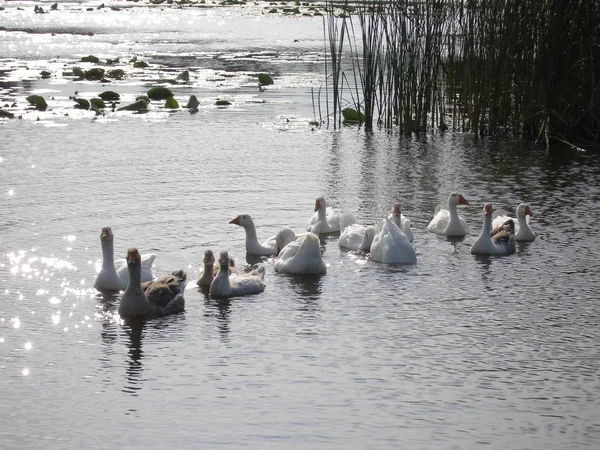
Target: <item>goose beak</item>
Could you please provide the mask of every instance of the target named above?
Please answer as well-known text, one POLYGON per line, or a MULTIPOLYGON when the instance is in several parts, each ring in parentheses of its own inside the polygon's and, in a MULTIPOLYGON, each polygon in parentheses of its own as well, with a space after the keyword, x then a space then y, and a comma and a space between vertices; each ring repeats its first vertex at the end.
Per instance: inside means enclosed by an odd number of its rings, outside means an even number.
POLYGON ((400 215, 400 208, 398 207, 394 207, 393 211, 393 215, 397 217, 401 216, 400 215))
POLYGON ((316 200, 314 210, 315 212, 319 210, 321 208, 321 204, 319 200, 316 200))
POLYGON ((105 228, 102 228, 101 238, 109 238, 110 234, 110 229, 107 227, 103 227, 105 228))
POLYGON ((529 206, 527 206, 525 210, 525 215, 533 216, 533 215, 529 206))
POLYGON ((486 203, 484 206, 483 210, 484 214, 485 215, 487 216, 492 214, 492 209, 490 204, 486 203))
POLYGON ((240 225, 240 217, 238 216, 236 217, 229 222, 229 224, 233 224, 240 225))
POLYGON ((459 204, 469 204, 469 203, 462 194, 459 197, 458 205, 459 204))

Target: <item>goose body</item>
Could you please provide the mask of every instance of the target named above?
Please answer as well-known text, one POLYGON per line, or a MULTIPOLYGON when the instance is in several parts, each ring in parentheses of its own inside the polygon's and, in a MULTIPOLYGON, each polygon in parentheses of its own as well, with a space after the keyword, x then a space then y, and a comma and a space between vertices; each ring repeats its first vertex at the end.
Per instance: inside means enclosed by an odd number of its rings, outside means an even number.
POLYGON ((408 238, 410 242, 413 242, 414 236, 411 227, 411 221, 408 219, 401 213, 400 204, 396 202, 393 206, 391 214, 388 218, 394 222, 402 231, 408 238))
POLYGON ((246 237, 246 253, 261 256, 270 256, 276 254, 276 247, 275 236, 271 237, 261 244, 258 240, 255 226, 251 216, 247 214, 240 214, 228 223, 241 226, 245 229, 246 237))
POLYGON ((327 205, 324 197, 319 197, 316 199, 314 209, 315 213, 309 221, 306 227, 307 231, 315 233, 314 228, 316 224, 320 222, 319 233, 331 233, 340 232, 346 226, 356 222, 355 218, 352 214, 346 213, 339 209, 333 208, 327 209, 327 205))
POLYGON ((231 274, 229 272, 230 261, 227 251, 220 252, 219 263, 219 270, 217 274, 210 285, 209 292, 211 296, 222 297, 234 297, 257 294, 264 291, 265 285, 264 281, 265 271, 263 264, 257 269, 249 273, 231 274))
MULTIPOLYGON (((293 240, 283 247, 275 262, 274 269, 277 272, 304 275, 312 274, 313 275, 323 275, 327 273, 327 268, 324 262, 321 254, 320 241, 318 235, 311 232, 309 232, 293 240)), ((317 225, 317 233, 320 226, 320 221, 317 225)), ((281 232, 277 235, 280 236, 281 232)))
POLYGON ((118 312, 122 317, 160 317, 181 312, 185 310, 185 301, 183 296, 187 279, 187 275, 182 269, 145 283, 141 283, 141 257, 137 249, 131 247, 127 254, 127 263, 129 271, 129 283, 121 299, 118 312))
POLYGON ((365 252, 369 252, 376 232, 376 227, 372 225, 366 226, 358 224, 350 224, 342 232, 338 241, 338 246, 352 250, 360 250, 365 252))
MULTIPOLYGON (((125 259, 114 260, 114 236, 110 227, 103 227, 100 236, 103 256, 101 268, 96 277, 94 287, 100 291, 117 291, 126 289, 129 281, 129 271, 125 259)), ((153 277, 152 270, 152 265, 155 258, 155 254, 151 254, 142 256, 141 263, 141 282, 151 281, 153 277)))
POLYGON ((507 255, 515 252, 516 246, 514 235, 515 226, 513 220, 509 219, 500 227, 492 233, 492 217, 493 209, 491 203, 485 203, 483 210, 484 216, 482 230, 478 238, 471 247, 470 253, 479 255, 507 255))
MULTIPOLYGON (((200 272, 197 281, 197 286, 204 288, 209 288, 214 278, 217 274, 219 269, 219 265, 215 266, 215 262, 214 253, 210 249, 205 251, 203 261, 204 267, 200 272)), ((234 263, 234 259, 230 259, 230 265, 229 270, 230 274, 233 273, 238 273, 234 263)))
MULTIPOLYGON (((517 208, 516 213, 516 219, 512 219, 515 223, 515 240, 518 241, 532 242, 537 238, 529 223, 529 219, 532 215, 529 205, 525 203, 520 203, 517 208)), ((492 222, 492 230, 500 227, 510 219, 511 217, 503 215, 499 215, 494 218, 492 222)))
POLYGON ((379 231, 375 236, 371 248, 370 255, 372 260, 377 262, 393 264, 413 264, 417 262, 416 253, 409 239, 401 230, 397 225, 388 218, 385 218, 379 231))
POLYGON ((428 231, 442 235, 458 237, 468 235, 469 233, 469 229, 466 222, 462 217, 458 215, 457 209, 457 205, 462 204, 469 204, 463 195, 453 191, 448 198, 448 209, 441 208, 437 212, 427 227, 428 231))

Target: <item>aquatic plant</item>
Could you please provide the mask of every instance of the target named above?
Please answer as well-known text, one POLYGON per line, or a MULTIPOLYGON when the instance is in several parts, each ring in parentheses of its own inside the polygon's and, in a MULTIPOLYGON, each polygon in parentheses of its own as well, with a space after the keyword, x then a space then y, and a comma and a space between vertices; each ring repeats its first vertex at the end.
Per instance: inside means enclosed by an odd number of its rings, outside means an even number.
POLYGON ((48 105, 46 101, 42 96, 38 95, 31 95, 27 97, 26 98, 26 99, 30 104, 34 106, 36 110, 42 111, 46 110, 48 105))
POLYGON ((81 58, 81 62, 87 62, 97 64, 99 63, 99 58, 93 55, 89 55, 81 58))
POLYGON ((120 94, 117 93, 113 91, 105 91, 97 95, 103 100, 106 101, 116 101, 120 100, 120 94))
POLYGON ((102 98, 93 98, 89 101, 91 105, 98 109, 102 109, 106 107, 106 106, 102 98))
POLYGON ((190 109, 197 109, 199 106, 199 102, 196 96, 192 95, 189 99, 187 104, 186 104, 185 108, 190 109))
POLYGON ((577 139, 600 140, 600 84, 597 79, 600 68, 600 2, 535 0, 482 2, 475 0, 412 0, 356 2, 326 0, 327 17, 324 21, 324 39, 327 47, 325 92, 329 118, 329 101, 333 107, 331 114, 337 124, 347 104, 364 113, 366 126, 399 127, 405 134, 450 129, 482 135, 509 132, 538 139, 567 141, 577 139))
POLYGON ((86 110, 90 109, 90 103, 88 100, 81 98, 73 98, 73 101, 75 101, 75 105, 74 108, 78 109, 82 109, 86 110))
POLYGON ((260 73, 256 76, 258 76, 259 84, 261 86, 271 85, 275 83, 274 82, 271 76, 265 73, 260 73))
POLYGON ((136 100, 134 103, 126 105, 117 109, 117 111, 136 111, 140 112, 145 111, 148 109, 147 107, 149 103, 149 100, 143 99, 136 100))
POLYGON ((179 104, 175 98, 174 97, 170 97, 166 99, 164 107, 168 109, 177 109, 179 108, 179 104))
POLYGON ((150 100, 165 100, 174 95, 171 90, 166 87, 160 86, 156 86, 158 87, 154 87, 147 91, 147 95, 150 100))

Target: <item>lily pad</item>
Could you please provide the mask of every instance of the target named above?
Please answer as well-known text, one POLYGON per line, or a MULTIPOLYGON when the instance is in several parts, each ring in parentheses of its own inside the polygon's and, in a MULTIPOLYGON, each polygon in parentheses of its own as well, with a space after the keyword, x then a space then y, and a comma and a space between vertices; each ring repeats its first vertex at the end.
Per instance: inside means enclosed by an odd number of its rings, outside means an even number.
POLYGON ((75 76, 84 77, 85 73, 82 69, 78 67, 74 67, 72 70, 72 72, 75 76))
POLYGON ((5 118, 12 119, 14 118, 14 114, 10 112, 0 109, 0 118, 5 118))
POLYGON ((187 104, 185 107, 185 108, 192 109, 197 109, 199 106, 200 105, 198 100, 196 96, 192 95, 189 99, 187 104))
POLYGON ((174 97, 169 97, 168 99, 167 97, 165 104, 165 108, 171 109, 175 109, 179 108, 179 105, 177 101, 174 97))
POLYGON ((119 101, 120 99, 120 94, 117 93, 113 91, 104 91, 98 95, 102 100, 107 101, 119 101))
POLYGON ((351 108, 347 108, 342 110, 342 113, 344 120, 345 123, 355 123, 364 122, 365 118, 364 114, 357 112, 355 109, 351 108))
POLYGON ((227 100, 217 100, 215 103, 216 106, 227 106, 232 105, 230 104, 232 103, 227 100))
POLYGON ((51 77, 51 72, 44 70, 40 72, 42 79, 47 79, 51 77))
POLYGON ((96 64, 99 63, 99 58, 95 57, 97 56, 90 55, 81 58, 81 62, 88 62, 96 64))
POLYGON ((160 86, 156 86, 158 87, 151 88, 147 93, 148 98, 152 100, 165 100, 169 98, 169 97, 173 97, 173 95, 172 91, 165 87, 160 86))
POLYGON ((263 73, 259 73, 258 76, 259 84, 262 86, 275 84, 271 76, 267 74, 263 73))
POLYGON ((133 65, 134 68, 147 68, 149 66, 146 62, 142 61, 136 61, 133 65))
POLYGON ((96 108, 98 109, 102 109, 106 107, 105 103, 104 102, 101 98, 93 98, 90 100, 90 104, 96 108))
POLYGON ((121 111, 146 111, 147 109, 148 102, 144 99, 140 99, 133 103, 119 108, 116 110, 121 111))
POLYGON ((124 70, 120 69, 112 69, 107 72, 106 77, 109 78, 120 80, 124 77, 125 73, 124 70))
POLYGON ((48 105, 43 97, 38 95, 31 95, 26 98, 26 99, 31 105, 35 106, 36 109, 40 111, 44 111, 46 110, 48 105))
POLYGON ((189 75, 189 71, 185 70, 176 77, 177 82, 178 81, 181 81, 188 82, 190 78, 189 75))
POLYGON ((90 103, 88 100, 81 98, 76 98, 72 99, 76 102, 75 108, 78 109, 83 109, 88 110, 90 107, 90 103))
POLYGON ((85 79, 90 80, 101 80, 104 76, 105 70, 101 68, 92 68, 92 69, 85 71, 83 75, 85 79))

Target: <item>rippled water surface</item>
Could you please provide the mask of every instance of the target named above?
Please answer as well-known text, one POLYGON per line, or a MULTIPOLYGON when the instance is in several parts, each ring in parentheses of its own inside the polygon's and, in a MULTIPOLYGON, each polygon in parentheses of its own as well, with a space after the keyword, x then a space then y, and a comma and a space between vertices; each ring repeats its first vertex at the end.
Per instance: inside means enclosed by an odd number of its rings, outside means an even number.
MULTIPOLYGON (((144 26, 131 20, 133 12, 115 11, 85 16, 84 11, 57 12, 41 16, 31 13, 34 3, 12 3, 0 16, 0 26, 40 27, 47 30, 93 28, 95 35, 74 42, 72 34, 59 34, 53 47, 43 43, 51 35, 0 31, 3 67, 44 66, 57 54, 73 59, 92 53, 156 58, 170 68, 192 67, 192 84, 177 91, 183 97, 193 93, 206 99, 198 113, 157 111, 144 115, 64 113, 72 90, 101 91, 99 84, 34 79, 9 92, 21 102, 22 90, 55 89, 57 100, 49 112, 0 123, 0 379, 2 386, 0 431, 3 448, 252 448, 303 449, 478 448, 587 449, 600 447, 599 237, 600 161, 595 155, 556 156, 518 144, 454 134, 413 138, 346 127, 337 131, 309 127, 313 114, 310 90, 322 81, 320 17, 266 17, 243 9, 180 11, 153 12, 139 8, 144 26), (148 321, 122 321, 115 311, 120 297, 104 298, 92 288, 101 253, 99 238, 101 226, 111 225, 119 258, 132 246, 156 254, 156 275, 184 267, 195 280, 205 249, 228 250, 242 268, 258 262, 245 256, 243 229, 227 223, 239 213, 252 214, 263 240, 283 226, 303 230, 319 194, 331 205, 352 211, 361 223, 375 223, 398 201, 413 224, 418 261, 415 266, 387 266, 338 248, 336 235, 323 238, 323 254, 329 273, 321 278, 299 278, 273 273, 273 259, 265 259, 267 287, 263 294, 217 303, 189 284, 184 314, 148 321), (487 200, 511 212, 521 200, 530 203, 537 240, 507 257, 476 258, 468 252, 481 226, 481 207, 487 200), (436 208, 456 189, 471 202, 459 209, 473 233, 454 241, 428 233, 425 229, 436 208), (235 51, 247 56, 227 88, 206 80, 206 73, 220 73, 217 54, 233 65, 235 51), (246 72, 278 72, 274 88, 260 93, 246 72), (232 108, 215 108, 212 101, 225 93, 235 100, 232 108), (279 56, 260 58, 247 53, 274 51, 279 56)), ((116 86, 133 97, 152 85, 139 77, 116 86)))

